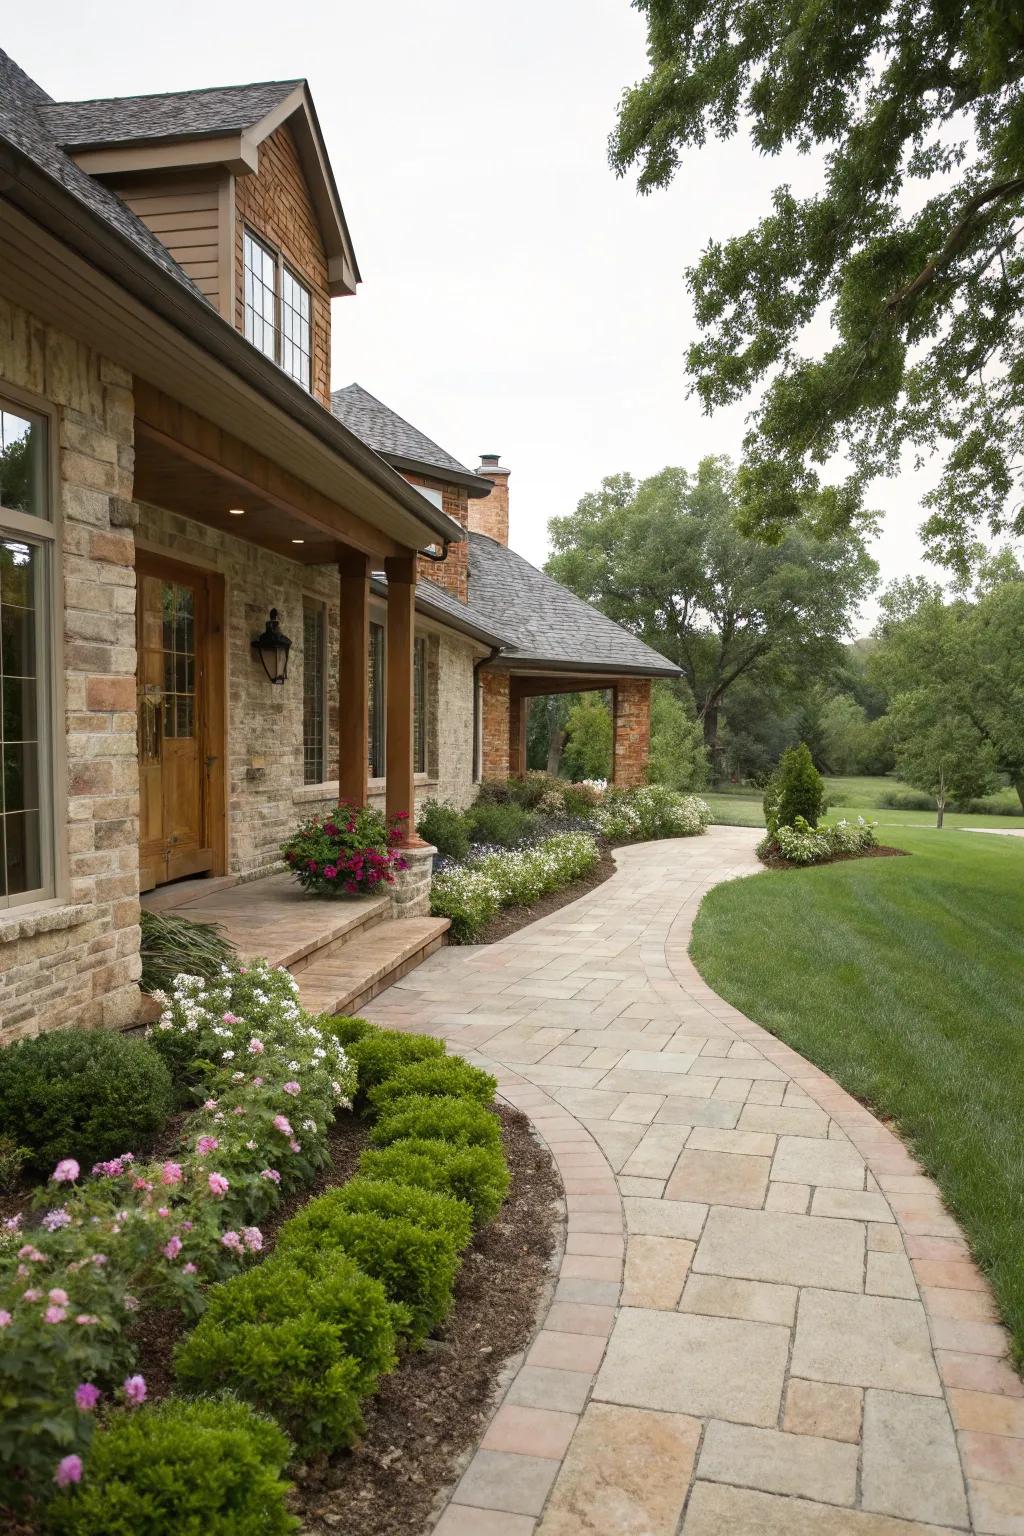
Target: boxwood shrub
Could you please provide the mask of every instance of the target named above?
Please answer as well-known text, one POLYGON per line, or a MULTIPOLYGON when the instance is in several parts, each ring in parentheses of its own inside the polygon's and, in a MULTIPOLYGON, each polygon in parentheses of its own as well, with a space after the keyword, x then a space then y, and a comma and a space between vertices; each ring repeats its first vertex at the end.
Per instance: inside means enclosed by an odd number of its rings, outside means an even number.
POLYGON ((405 1138, 439 1139, 456 1146, 483 1146, 501 1149, 500 1123, 493 1113, 474 1100, 458 1097, 412 1095, 399 1101, 383 1113, 371 1131, 371 1141, 377 1146, 386 1146, 405 1138))
POLYGON ((351 1212, 338 1209, 334 1201, 328 1196, 315 1198, 283 1227, 278 1237, 278 1254, 322 1254, 335 1250, 348 1256, 367 1274, 380 1281, 390 1301, 395 1304, 394 1319, 399 1330, 417 1344, 444 1318, 452 1305, 454 1280, 459 1264, 459 1251, 448 1232, 425 1229, 407 1218, 384 1216, 371 1211, 351 1212))
POLYGON ((368 1101, 372 1111, 380 1114, 410 1095, 468 1097, 486 1105, 492 1103, 497 1085, 494 1077, 456 1056, 444 1056, 411 1063, 401 1068, 368 1092, 368 1101))
POLYGON ((360 1157, 358 1168, 362 1179, 390 1181, 450 1194, 471 1207, 476 1226, 480 1228, 495 1217, 508 1190, 510 1179, 505 1159, 500 1149, 488 1146, 457 1147, 440 1140, 402 1138, 387 1147, 368 1147, 360 1157))
POLYGON ((404 1066, 425 1059, 445 1056, 445 1042, 428 1036, 372 1027, 368 1033, 345 1047, 356 1066, 358 1077, 357 1106, 364 1107, 370 1090, 404 1066))
POLYGON ((165 1126, 173 1109, 173 1090, 169 1070, 155 1049, 145 1039, 112 1031, 65 1028, 15 1043, 0 1050, 0 1125, 16 1144, 28 1150, 27 1164, 34 1172, 47 1177, 60 1159, 74 1158, 85 1172, 96 1162, 130 1151, 144 1151, 165 1126))
POLYGON ((210 1289, 204 1317, 175 1351, 175 1373, 184 1386, 208 1391, 224 1385, 279 1418, 304 1454, 352 1443, 363 1427, 359 1400, 373 1391, 381 1374, 393 1368, 396 1358, 392 1310, 380 1284, 335 1249, 329 1253, 303 1253, 299 1262, 281 1248, 288 1222, 280 1234, 278 1252, 262 1264, 210 1289))
POLYGON ((94 1436, 83 1481, 60 1492, 47 1511, 46 1531, 62 1536, 283 1536, 298 1529, 300 1523, 287 1512, 284 1501, 288 1486, 280 1477, 290 1455, 290 1445, 278 1425, 233 1399, 184 1401, 172 1398, 159 1404, 114 1414, 94 1436))
POLYGON ((379 1181, 357 1176, 344 1185, 324 1195, 323 1200, 332 1202, 338 1211, 359 1213, 372 1212, 385 1217, 402 1217, 428 1229, 436 1229, 446 1233, 460 1253, 472 1238, 473 1220, 472 1211, 466 1202, 445 1192, 430 1190, 392 1180, 379 1181))

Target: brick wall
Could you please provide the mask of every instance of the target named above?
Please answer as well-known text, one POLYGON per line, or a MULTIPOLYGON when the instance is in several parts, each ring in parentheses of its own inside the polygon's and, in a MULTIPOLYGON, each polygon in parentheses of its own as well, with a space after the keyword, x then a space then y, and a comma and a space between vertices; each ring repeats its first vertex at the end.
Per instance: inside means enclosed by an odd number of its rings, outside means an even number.
POLYGON ((0 1038, 8 1040, 60 1025, 120 1026, 136 1018, 139 1003, 138 804, 135 697, 134 548, 132 533, 112 525, 112 503, 132 494, 134 409, 130 374, 0 298, 0 379, 37 395, 55 409, 59 469, 54 494, 60 521, 55 606, 63 615, 63 667, 52 674, 63 729, 54 745, 57 849, 64 867, 55 902, 0 911, 0 1038))
POLYGON ((509 774, 510 720, 509 675, 484 669, 481 673, 482 735, 481 774, 483 779, 506 778, 509 774))
POLYGON ((650 743, 650 716, 651 680, 646 678, 620 680, 614 691, 614 744, 613 781, 617 786, 630 787, 645 783, 650 743))
MULTIPOLYGON (((468 601, 468 544, 464 541, 449 546, 447 559, 441 563, 421 557, 417 563, 417 579, 427 579, 440 586, 464 603, 468 601)), ((469 527, 468 494, 467 489, 425 476, 403 472, 403 476, 410 484, 440 491, 442 496, 442 510, 465 528, 469 527)))
POLYGON ((291 128, 285 123, 259 145, 259 174, 235 178, 236 227, 236 325, 244 332, 243 227, 247 223, 253 232, 277 249, 311 290, 313 345, 311 368, 312 393, 326 408, 330 409, 330 298, 327 287, 327 258, 314 209, 305 180, 291 128))
POLYGON ((509 541, 509 471, 503 467, 491 469, 484 463, 475 472, 483 478, 491 480, 493 488, 486 497, 474 499, 470 505, 469 524, 472 531, 486 535, 507 548, 509 541))

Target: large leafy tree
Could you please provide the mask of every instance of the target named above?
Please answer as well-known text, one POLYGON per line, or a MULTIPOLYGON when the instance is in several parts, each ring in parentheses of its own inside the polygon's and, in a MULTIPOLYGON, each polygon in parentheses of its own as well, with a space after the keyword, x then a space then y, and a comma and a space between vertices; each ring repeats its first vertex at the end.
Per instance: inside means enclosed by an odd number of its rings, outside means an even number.
POLYGON ((584 496, 573 514, 551 520, 549 528, 554 554, 546 567, 555 577, 679 665, 689 685, 712 760, 717 751, 721 707, 730 690, 743 678, 795 688, 818 668, 831 663, 857 603, 874 585, 876 568, 855 532, 819 539, 805 526, 792 527, 775 547, 740 533, 734 520, 735 476, 726 460, 707 457, 693 474, 676 467, 639 482, 627 474, 606 478, 599 491, 584 496))
POLYGON ((940 589, 916 579, 897 584, 881 601, 880 643, 870 665, 891 694, 889 712, 898 770, 912 783, 935 792, 940 758, 946 788, 957 778, 949 797, 963 800, 996 772, 1006 774, 1024 806, 1024 574, 1011 565, 997 564, 984 571, 973 601, 965 596, 946 602, 940 589), (938 749, 948 742, 948 760, 938 749))
POLYGON ((647 19, 650 74, 624 94, 609 154, 619 174, 638 166, 641 192, 665 185, 708 137, 729 138, 744 128, 761 154, 776 155, 788 146, 821 159, 821 188, 806 198, 779 184, 770 214, 742 235, 710 244, 687 276, 702 337, 690 349, 687 366, 707 410, 765 388, 751 421, 741 490, 745 525, 773 538, 805 516, 822 467, 838 450, 847 453, 850 472, 815 503, 828 529, 857 518, 870 477, 893 470, 905 444, 926 456, 937 450, 943 466, 924 530, 932 555, 963 571, 975 553, 978 530, 1024 532, 1020 481, 1024 459, 1024 239, 1024 7, 1007 1, 887 0, 834 6, 750 0, 632 0, 647 19), (805 349, 806 328, 816 315, 828 318, 830 344, 815 356, 805 349))

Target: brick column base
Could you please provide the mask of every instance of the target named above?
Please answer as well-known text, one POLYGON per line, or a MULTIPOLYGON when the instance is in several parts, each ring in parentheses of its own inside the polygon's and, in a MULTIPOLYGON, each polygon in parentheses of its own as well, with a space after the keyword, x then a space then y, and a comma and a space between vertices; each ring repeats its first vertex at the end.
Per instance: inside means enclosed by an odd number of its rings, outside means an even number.
POLYGON ((620 680, 614 690, 614 722, 613 781, 617 787, 629 788, 645 783, 650 744, 650 720, 651 680, 644 678, 620 680))

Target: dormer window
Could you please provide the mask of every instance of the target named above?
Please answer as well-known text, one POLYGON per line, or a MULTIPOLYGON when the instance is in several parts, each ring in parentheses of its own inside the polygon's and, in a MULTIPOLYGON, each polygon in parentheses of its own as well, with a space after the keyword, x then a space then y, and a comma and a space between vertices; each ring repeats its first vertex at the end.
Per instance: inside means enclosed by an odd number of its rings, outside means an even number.
POLYGON ((308 391, 311 387, 311 291, 301 283, 279 254, 245 228, 243 233, 244 321, 246 338, 308 391))

